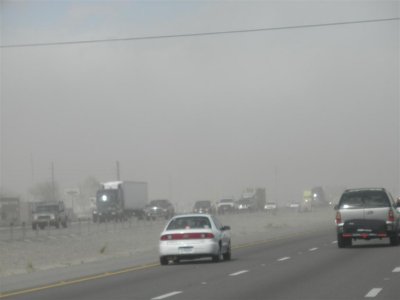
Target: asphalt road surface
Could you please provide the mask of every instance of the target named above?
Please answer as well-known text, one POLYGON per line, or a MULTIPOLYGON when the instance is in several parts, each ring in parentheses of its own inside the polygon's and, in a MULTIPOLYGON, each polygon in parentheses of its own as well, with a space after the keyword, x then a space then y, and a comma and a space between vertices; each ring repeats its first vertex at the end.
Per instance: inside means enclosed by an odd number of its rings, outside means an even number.
POLYGON ((400 299, 400 247, 390 247, 387 241, 356 242, 353 248, 338 249, 334 229, 311 233, 301 234, 294 237, 251 245, 234 249, 232 260, 227 262, 213 263, 208 260, 185 261, 175 265, 161 266, 156 264, 140 268, 133 268, 56 284, 2 296, 11 299, 47 300, 60 299, 83 299, 87 300, 112 299, 169 299, 173 300, 190 299, 371 299, 400 299))

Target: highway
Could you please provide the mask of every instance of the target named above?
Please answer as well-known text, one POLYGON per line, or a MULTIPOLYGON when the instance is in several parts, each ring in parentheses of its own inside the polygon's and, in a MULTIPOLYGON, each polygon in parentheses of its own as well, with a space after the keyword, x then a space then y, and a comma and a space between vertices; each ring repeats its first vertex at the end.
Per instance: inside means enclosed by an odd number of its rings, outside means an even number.
POLYGON ((176 265, 160 266, 156 264, 144 268, 115 272, 96 277, 83 278, 59 284, 46 286, 26 291, 20 291, 2 297, 9 299, 49 300, 58 299, 84 299, 88 300, 111 299, 169 299, 173 300, 188 299, 372 299, 400 299, 400 266, 399 247, 389 247, 387 241, 356 242, 354 247, 347 249, 338 249, 334 229, 325 229, 317 232, 300 234, 293 237, 234 248, 231 262, 212 263, 208 260, 188 261, 176 265))

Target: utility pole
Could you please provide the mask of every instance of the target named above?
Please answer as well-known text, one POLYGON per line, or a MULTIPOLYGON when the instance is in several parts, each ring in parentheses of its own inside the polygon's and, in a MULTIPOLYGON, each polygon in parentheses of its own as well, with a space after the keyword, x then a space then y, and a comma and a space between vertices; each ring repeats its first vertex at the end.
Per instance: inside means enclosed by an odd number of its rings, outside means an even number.
POLYGON ((172 201, 173 195, 173 184, 171 174, 170 174, 168 179, 170 180, 168 180, 169 186, 169 197, 170 201, 172 201))
POLYGON ((117 180, 120 181, 120 166, 119 161, 116 161, 116 172, 117 180))
POLYGON ((30 156, 31 173, 32 185, 34 185, 35 181, 34 163, 33 155, 31 151, 30 156))
POLYGON ((56 201, 56 198, 55 183, 54 166, 54 162, 51 162, 51 179, 52 189, 53 197, 53 201, 56 201))
POLYGON ((276 166, 274 166, 274 174, 275 196, 275 201, 278 205, 279 199, 278 193, 279 195, 278 186, 278 167, 276 166))

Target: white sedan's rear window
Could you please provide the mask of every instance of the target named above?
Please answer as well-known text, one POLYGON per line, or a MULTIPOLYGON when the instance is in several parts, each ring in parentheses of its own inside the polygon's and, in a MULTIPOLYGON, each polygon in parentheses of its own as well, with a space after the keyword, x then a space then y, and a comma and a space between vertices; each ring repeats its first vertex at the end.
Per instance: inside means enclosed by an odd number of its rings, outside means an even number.
POLYGON ((211 228, 210 220, 206 217, 182 217, 178 218, 172 219, 167 228, 167 230, 192 229, 197 229, 204 228, 202 229, 211 228))

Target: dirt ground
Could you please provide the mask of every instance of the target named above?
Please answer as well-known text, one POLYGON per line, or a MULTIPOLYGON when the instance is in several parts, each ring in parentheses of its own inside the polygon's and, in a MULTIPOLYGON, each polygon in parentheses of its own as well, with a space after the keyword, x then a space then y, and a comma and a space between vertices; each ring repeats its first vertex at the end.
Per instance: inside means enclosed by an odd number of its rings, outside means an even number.
MULTIPOLYGON (((154 262, 158 261, 158 244, 159 236, 167 220, 145 221, 134 220, 130 222, 113 224, 113 223, 99 225, 87 222, 73 224, 66 229, 47 229, 35 232, 30 229, 15 229, 13 233, 5 229, 0 234, 0 276, 5 277, 16 274, 30 273, 57 268, 96 262, 121 257, 139 257, 143 255, 154 255, 154 262)), ((334 230, 334 212, 332 208, 320 208, 311 212, 303 213, 282 209, 275 215, 270 215, 263 212, 253 213, 229 214, 218 216, 222 223, 231 226, 232 246, 236 247, 243 244, 274 239, 302 232, 332 227, 332 238, 335 239, 334 230)))

